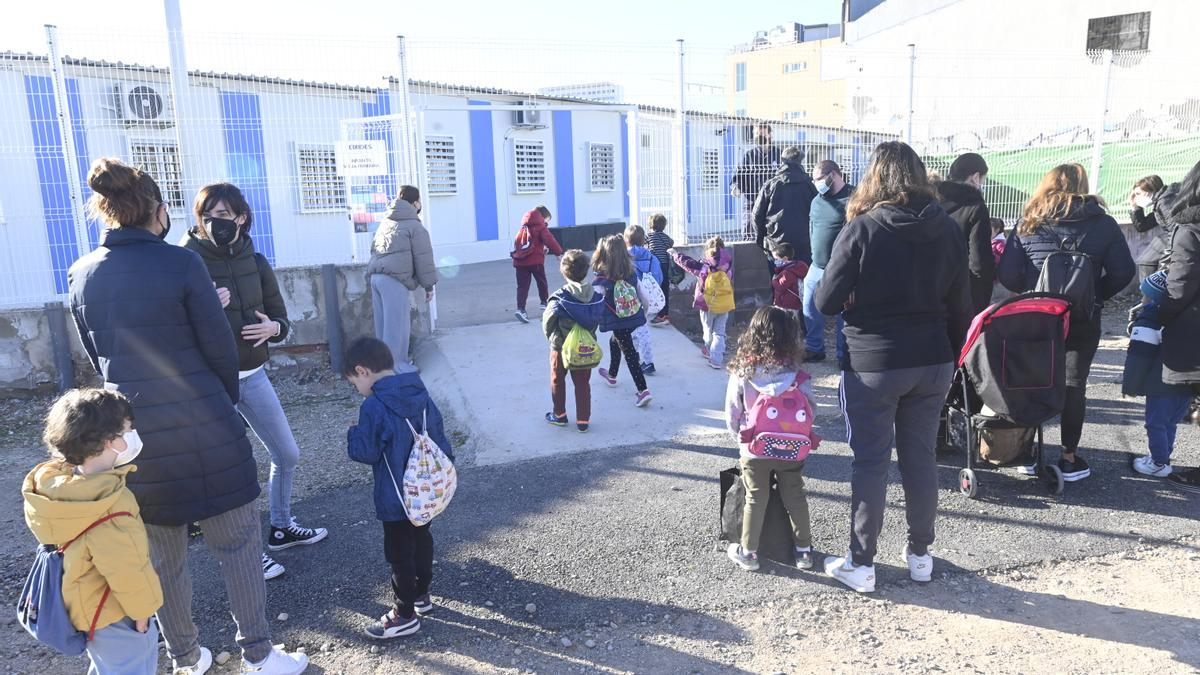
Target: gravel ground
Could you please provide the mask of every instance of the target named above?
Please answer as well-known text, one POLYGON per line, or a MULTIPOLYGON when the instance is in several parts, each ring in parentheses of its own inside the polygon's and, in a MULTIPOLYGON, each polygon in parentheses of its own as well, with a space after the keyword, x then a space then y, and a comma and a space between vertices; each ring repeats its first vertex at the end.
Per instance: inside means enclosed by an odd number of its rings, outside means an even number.
MULTIPOLYGON (((277 556, 289 573, 267 585, 275 640, 307 649, 317 672, 466 672, 531 670, 539 672, 796 672, 818 668, 846 672, 1123 672, 1136 671, 1195 672, 1200 666, 1200 611, 1197 498, 1132 473, 1127 462, 1144 447, 1140 401, 1118 397, 1123 343, 1114 337, 1103 344, 1089 389, 1091 400, 1083 448, 1097 475, 1052 499, 1039 484, 1003 471, 983 471, 981 500, 967 501, 954 490, 960 458, 947 458, 942 465, 935 583, 914 585, 893 558, 903 543, 903 495, 893 484, 877 570, 880 591, 874 599, 855 596, 821 576, 769 564, 758 574, 742 573, 715 551, 717 472, 735 462, 733 443, 694 439, 465 469, 456 503, 434 526, 438 553, 434 594, 440 606, 415 639, 370 645, 360 629, 385 611, 390 589, 371 503, 367 469, 344 459, 344 428, 355 419, 359 399, 341 382, 282 380, 277 384, 303 450, 294 511, 302 522, 330 527, 329 542, 277 556)), ((0 401, 8 432, 0 440, 0 602, 13 603, 34 544, 21 519, 19 481, 37 458, 38 419, 48 400, 0 401)), ((829 439, 806 466, 817 550, 833 554, 845 550, 848 527, 849 452, 836 411, 832 365, 818 366, 821 434, 829 439)), ((194 543, 195 610, 204 645, 233 652, 233 636, 216 564, 201 543, 194 543)), ((82 671, 82 662, 48 655, 6 618, 0 620, 0 672, 68 673, 82 671)), ((1200 431, 1184 427, 1179 433, 1179 463, 1200 464, 1200 431)))

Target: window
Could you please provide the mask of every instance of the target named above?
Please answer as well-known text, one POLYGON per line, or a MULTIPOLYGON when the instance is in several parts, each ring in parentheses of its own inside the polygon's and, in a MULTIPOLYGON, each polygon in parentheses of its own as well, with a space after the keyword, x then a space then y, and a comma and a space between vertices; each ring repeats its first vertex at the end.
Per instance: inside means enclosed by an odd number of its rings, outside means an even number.
POLYGON ((714 149, 703 149, 701 168, 702 169, 700 189, 720 189, 721 185, 721 177, 720 154, 718 150, 714 149))
POLYGON ((130 141, 130 156, 132 165, 139 168, 153 176, 161 189, 164 199, 172 211, 186 210, 187 206, 182 187, 180 160, 177 144, 173 141, 140 139, 130 141))
POLYGON ((800 62, 784 63, 783 70, 784 74, 787 74, 806 71, 808 67, 807 62, 800 62))
POLYGON ((800 110, 802 111, 791 111, 785 112, 784 117, 785 121, 793 121, 805 119, 807 116, 807 111, 800 110))
POLYGON ((589 179, 591 191, 610 191, 615 190, 615 149, 612 143, 589 143, 589 179))
POLYGON ((517 194, 546 192, 546 176, 544 143, 539 140, 515 140, 514 145, 514 158, 516 185, 517 194))
POLYGON ((1135 13, 1090 19, 1088 23, 1087 50, 1147 50, 1150 25, 1150 12, 1135 13))
POLYGON ((341 211, 347 208, 345 185, 343 179, 338 175, 335 154, 335 146, 331 144, 295 144, 295 155, 300 213, 315 213, 341 211))
POLYGON ((736 88, 735 90, 739 92, 746 90, 747 77, 746 68, 746 63, 742 62, 738 62, 735 67, 736 88))
POLYGON ((452 195, 457 194, 457 184, 455 150, 455 142, 453 136, 426 136, 425 142, 427 181, 429 195, 452 195))

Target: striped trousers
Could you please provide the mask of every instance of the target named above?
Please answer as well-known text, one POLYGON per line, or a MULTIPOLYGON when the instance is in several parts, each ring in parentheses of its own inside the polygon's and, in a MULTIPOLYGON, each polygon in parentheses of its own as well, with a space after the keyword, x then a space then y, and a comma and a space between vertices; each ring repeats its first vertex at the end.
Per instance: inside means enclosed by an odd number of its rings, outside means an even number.
MULTIPOLYGON (((262 569, 262 535, 257 500, 201 521, 204 541, 220 563, 232 616, 237 628, 236 640, 247 660, 257 662, 267 657, 272 649, 270 631, 265 612, 266 592, 262 569)), ((194 665, 200 658, 198 630, 192 618, 193 587, 187 563, 188 537, 186 525, 164 526, 146 523, 152 563, 162 583, 164 602, 157 615, 174 668, 194 665)))

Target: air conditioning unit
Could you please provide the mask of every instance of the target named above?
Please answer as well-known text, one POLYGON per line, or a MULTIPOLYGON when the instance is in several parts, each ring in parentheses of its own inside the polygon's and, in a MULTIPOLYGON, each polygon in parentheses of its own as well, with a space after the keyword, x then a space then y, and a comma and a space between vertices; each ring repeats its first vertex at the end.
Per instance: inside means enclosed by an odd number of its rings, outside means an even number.
POLYGON ((529 102, 520 103, 523 109, 514 111, 514 125, 518 127, 537 127, 542 126, 541 113, 541 108, 535 103, 529 102))
POLYGON ((174 116, 170 104, 171 99, 165 88, 155 83, 135 82, 124 82, 115 85, 116 110, 121 120, 130 125, 145 125, 170 126, 174 124, 174 116))

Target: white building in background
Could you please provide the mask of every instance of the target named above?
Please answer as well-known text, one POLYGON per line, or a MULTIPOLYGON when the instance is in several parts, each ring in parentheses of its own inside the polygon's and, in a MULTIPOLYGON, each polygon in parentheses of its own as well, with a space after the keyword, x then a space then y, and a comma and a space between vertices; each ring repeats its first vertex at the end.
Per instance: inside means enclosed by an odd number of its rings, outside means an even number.
POLYGON ((538 89, 537 93, 542 96, 583 100, 601 103, 617 104, 625 102, 624 95, 624 87, 611 82, 595 82, 589 83, 545 87, 538 89))

